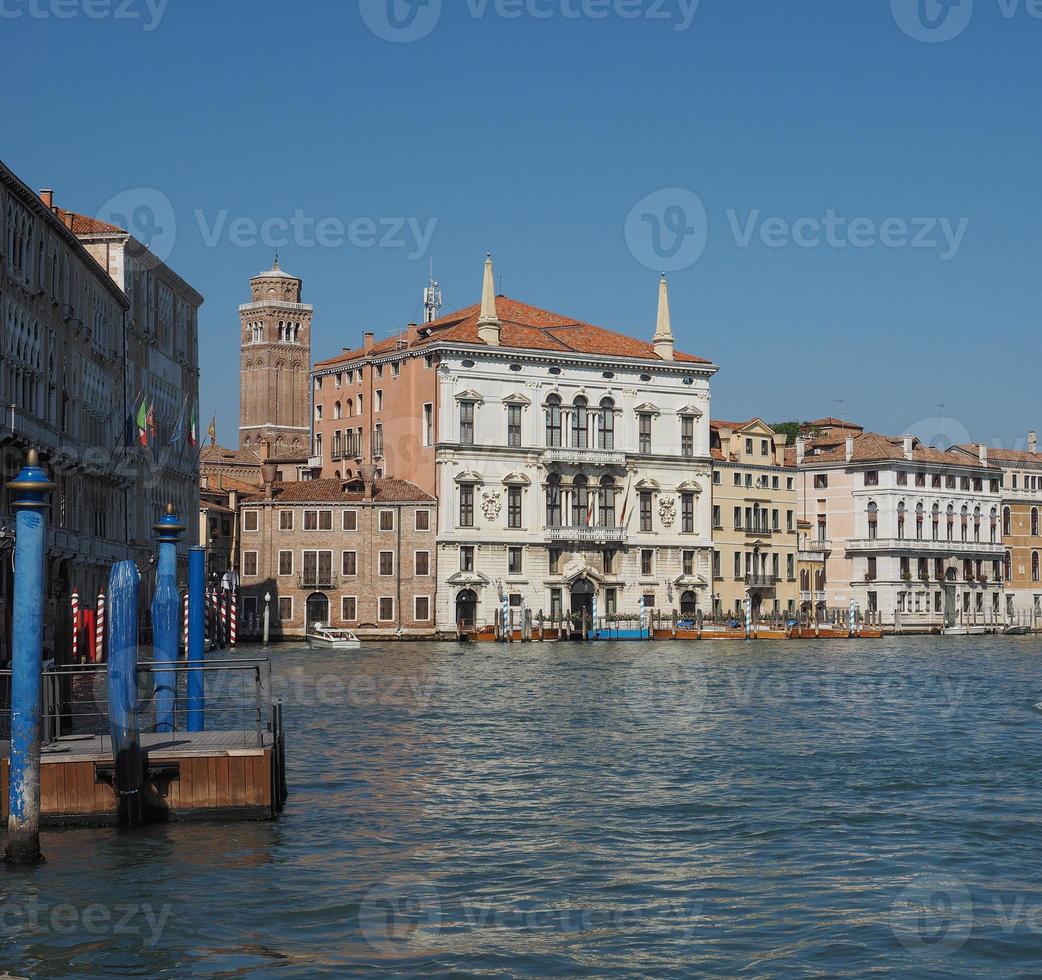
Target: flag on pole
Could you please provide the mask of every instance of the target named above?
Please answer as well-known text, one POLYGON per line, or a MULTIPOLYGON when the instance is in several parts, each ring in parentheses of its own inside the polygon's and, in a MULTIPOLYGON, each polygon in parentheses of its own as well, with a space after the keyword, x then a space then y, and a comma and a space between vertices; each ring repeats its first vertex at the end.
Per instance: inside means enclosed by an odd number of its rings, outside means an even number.
POLYGON ((124 422, 123 430, 117 444, 117 448, 122 443, 129 447, 135 441, 136 435, 136 417, 138 404, 142 396, 140 391, 131 404, 129 412, 124 422))
POLYGON ((217 439, 216 422, 216 414, 212 418, 207 431, 207 434, 211 441, 211 446, 216 446, 217 439))
POLYGON ((192 407, 188 441, 191 447, 196 448, 198 441, 198 405, 192 407))
POLYGON ((150 402, 146 418, 148 433, 148 440, 143 444, 147 445, 148 441, 155 442, 157 433, 156 428, 155 406, 154 402, 150 402))
POLYGON ((148 400, 146 396, 141 401, 137 411, 136 418, 137 440, 141 446, 148 446, 148 400))
POLYGON ((186 434, 186 412, 188 404, 188 399, 186 395, 185 400, 175 426, 169 442, 169 446, 175 446, 184 442, 186 434))

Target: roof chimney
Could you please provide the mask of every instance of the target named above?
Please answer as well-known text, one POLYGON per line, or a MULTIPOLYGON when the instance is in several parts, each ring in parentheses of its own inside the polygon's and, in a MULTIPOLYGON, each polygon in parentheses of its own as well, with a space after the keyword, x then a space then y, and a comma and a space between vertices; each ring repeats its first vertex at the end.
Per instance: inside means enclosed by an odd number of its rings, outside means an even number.
POLYGON ((674 338, 672 333, 668 291, 668 283, 664 273, 660 278, 657 320, 653 344, 656 355, 665 360, 674 360, 674 338))
POLYGON ((988 448, 986 444, 982 443, 978 446, 979 452, 979 458, 982 466, 988 466, 988 448))
POLYGON ((848 463, 852 460, 854 452, 854 438, 851 436, 847 436, 845 442, 845 458, 848 463))
POLYGON ((795 443, 796 451, 796 460, 797 466, 802 465, 805 457, 806 447, 806 441, 802 436, 798 436, 795 443))
POLYGON ((368 352, 373 348, 375 341, 375 333, 372 331, 366 331, 363 335, 363 351, 368 352))
POLYGON ((1037 433, 1033 430, 1028 433, 1028 451, 1033 454, 1037 454, 1037 433))
POLYGON ((49 210, 53 210, 53 195, 54 193, 52 189, 40 189, 39 195, 43 203, 49 210))
POLYGON ((359 465, 359 475, 363 481, 364 485, 364 498, 371 501, 374 497, 374 484, 376 476, 377 468, 374 464, 367 463, 359 465))
POLYGON ((501 324, 497 313, 494 283, 494 273, 491 253, 488 253, 484 268, 480 317, 477 324, 478 338, 484 343, 490 346, 500 346, 501 324))
POLYGON ((913 458, 914 437, 910 435, 905 435, 903 438, 903 451, 906 458, 910 460, 913 458))

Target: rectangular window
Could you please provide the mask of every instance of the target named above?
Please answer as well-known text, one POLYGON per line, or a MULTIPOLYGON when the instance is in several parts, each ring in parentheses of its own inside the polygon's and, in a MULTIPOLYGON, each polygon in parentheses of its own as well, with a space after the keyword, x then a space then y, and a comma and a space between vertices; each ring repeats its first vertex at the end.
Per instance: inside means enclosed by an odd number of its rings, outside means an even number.
MULTIPOLYGON (((879 482, 879 475, 878 471, 866 471, 864 475, 864 486, 878 486, 879 482)), ((906 474, 902 474, 898 473, 898 482, 900 485, 901 477, 905 477, 905 484, 907 481, 906 474)))
POLYGON ((714 505, 712 510, 713 526, 714 528, 718 529, 722 528, 722 522, 721 509, 719 505, 714 505))
POLYGON ((695 559, 695 552, 692 550, 684 550, 682 558, 682 564, 683 574, 686 576, 694 575, 695 559))
POLYGON ((653 530, 652 505, 652 493, 649 491, 641 491, 639 500, 640 510, 640 528, 642 532, 649 532, 653 530))
POLYGON ((255 551, 244 551, 242 554, 242 571, 244 577, 256 577, 258 573, 258 553, 255 551))
POLYGON ((694 456, 694 418, 690 416, 682 416, 681 421, 681 455, 689 458, 694 456))
POLYGON ((434 442, 433 433, 433 403, 425 403, 423 407, 423 444, 426 448, 432 446, 434 442))
POLYGON ((713 481, 714 485, 721 485, 722 481, 722 473, 718 470, 713 470, 713 481))
POLYGON ((616 558, 617 552, 613 549, 605 549, 602 555, 602 570, 605 575, 611 575, 616 573, 616 558))
POLYGON ((460 442, 464 445, 473 445, 475 434, 474 426, 475 414, 475 403, 472 401, 461 401, 459 409, 460 415, 460 442))
POLYGON ((255 510, 247 510, 243 512, 243 530, 249 532, 256 532, 259 528, 259 513, 255 510))
POLYGON ((815 474, 813 480, 813 485, 815 489, 824 489, 828 487, 828 474, 815 474))
POLYGON ((733 566, 734 578, 738 579, 742 578, 742 558, 740 552, 735 552, 733 566))
POLYGON ((351 510, 347 510, 343 512, 342 521, 342 528, 346 531, 353 531, 357 530, 357 511, 351 510))
POLYGON ((475 550, 473 546, 462 546, 460 549, 460 570, 463 572, 473 572, 475 568, 475 550))
POLYGON ((689 492, 682 493, 682 520, 681 527, 682 533, 694 533, 694 494, 689 492))
POLYGON ((395 527, 395 512, 391 510, 381 510, 379 516, 379 527, 380 531, 393 531, 395 527))
POLYGON ((714 550, 712 558, 712 571, 713 577, 718 579, 722 577, 721 570, 721 556, 719 550, 714 550))
POLYGON ((430 620, 430 596, 416 596, 414 599, 414 620, 418 622, 426 622, 430 620))
POLYGON ((293 601, 292 597, 280 597, 278 601, 278 617, 280 622, 287 622, 293 620, 293 601))
POLYGON ((280 531, 292 531, 294 528, 294 512, 285 510, 280 512, 280 531))
POLYGON ((379 575, 383 577, 394 576, 394 561, 395 555, 393 551, 381 551, 379 554, 379 575))
POLYGON ((753 438, 745 438, 745 451, 746 455, 753 455, 753 438))
POLYGON ((418 551, 414 553, 414 575, 418 577, 425 577, 430 575, 430 551, 418 551))
POLYGON ((380 622, 390 622, 394 620, 394 597, 380 597, 378 607, 378 617, 380 622))
POLYGON ((378 388, 375 392, 375 412, 382 412, 383 408, 383 390, 378 388))
POLYGON ((742 483, 742 474, 739 472, 735 472, 733 475, 733 485, 737 487, 741 487, 742 483))
POLYGON ((347 577, 353 577, 357 576, 357 551, 344 551, 342 554, 342 574, 347 577))
POLYGON ((474 487, 470 484, 464 484, 460 486, 460 503, 459 522, 461 527, 474 527, 474 487))
POLYGON ((560 622, 563 618, 563 611, 562 590, 559 588, 551 589, 550 596, 550 610, 551 620, 555 622, 560 622))
POLYGON ((642 454, 647 454, 652 452, 652 415, 647 413, 641 413, 638 415, 639 431, 639 444, 638 451, 642 454))
POLYGON ((741 506, 735 506, 733 509, 733 525, 734 529, 742 529, 743 525, 743 511, 741 506))
POLYGON ((508 574, 513 575, 522 575, 522 547, 510 547, 508 550, 508 574))
POLYGON ((605 614, 610 617, 617 615, 618 609, 618 590, 615 588, 607 588, 605 591, 605 614))
POLYGON ((513 486, 508 488, 508 527, 514 529, 520 529, 522 526, 522 488, 513 486))
POLYGON ((332 529, 332 511, 326 510, 321 511, 307 510, 304 513, 304 530, 309 531, 328 531, 332 529))
POLYGON ((654 553, 653 549, 641 549, 641 575, 646 577, 653 575, 653 561, 654 553))
POLYGON ((417 510, 415 513, 414 526, 416 531, 430 531, 430 510, 417 510))
POLYGON ((562 550, 558 548, 550 548, 548 551, 548 574, 553 575, 559 575, 560 561, 562 554, 562 550))
POLYGON ((521 431, 522 419, 522 408, 520 405, 510 404, 507 409, 508 438, 507 443, 509 447, 516 448, 521 447, 522 443, 522 435, 521 431))
POLYGON ((794 555, 790 554, 786 558, 786 572, 787 578, 791 581, 795 579, 795 559, 794 555))
POLYGON ((353 596, 343 596, 341 600, 341 619, 345 622, 357 622, 357 598, 353 596))
POLYGON ((383 429, 382 423, 376 423, 373 432, 373 444, 372 448, 373 454, 378 456, 383 454, 384 450, 383 429))
POLYGON ((294 569, 294 553, 290 550, 279 550, 279 576, 292 576, 294 569))
POLYGON ((302 553, 303 562, 302 587, 332 587, 332 551, 317 551, 309 550, 302 553))

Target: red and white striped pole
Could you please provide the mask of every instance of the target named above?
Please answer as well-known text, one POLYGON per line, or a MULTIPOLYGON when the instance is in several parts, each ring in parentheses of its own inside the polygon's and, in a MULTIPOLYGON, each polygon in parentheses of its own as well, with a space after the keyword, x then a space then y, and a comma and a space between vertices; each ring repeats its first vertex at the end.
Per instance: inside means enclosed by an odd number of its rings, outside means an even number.
POLYGON ((80 617, 79 606, 80 598, 77 590, 74 590, 71 597, 72 621, 72 656, 74 662, 78 662, 79 650, 80 617))
POLYGON ((233 591, 229 593, 230 615, 230 632, 229 637, 231 646, 235 648, 237 641, 237 593, 233 591))
POLYGON ((221 625, 221 648, 228 646, 228 601, 229 593, 225 590, 221 590, 219 594, 221 625))
POLYGON ((97 598, 95 631, 94 654, 94 663, 102 663, 104 659, 105 601, 106 602, 104 591, 100 591, 97 598))
POLYGON ((185 652, 188 648, 188 632, 189 616, 188 611, 189 597, 186 589, 183 599, 183 641, 185 652))

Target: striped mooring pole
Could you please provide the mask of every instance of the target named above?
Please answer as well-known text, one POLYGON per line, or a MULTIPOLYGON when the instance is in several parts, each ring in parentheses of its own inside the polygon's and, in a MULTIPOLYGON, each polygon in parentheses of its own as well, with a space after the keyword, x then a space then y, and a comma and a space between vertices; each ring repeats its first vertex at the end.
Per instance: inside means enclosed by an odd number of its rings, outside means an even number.
POLYGON ((104 590, 100 590, 97 598, 94 652, 94 663, 102 663, 104 660, 105 613, 105 607, 106 599, 104 590))
POLYGON ((223 589, 219 594, 220 621, 221 625, 220 631, 221 649, 225 648, 228 644, 229 629, 228 622, 229 591, 223 589))
POLYGON ((231 591, 229 594, 229 641, 231 647, 235 647, 237 642, 237 592, 231 591))
POLYGON ((44 586, 47 498, 55 485, 40 466, 37 451, 29 450, 23 467, 15 479, 7 483, 16 513, 15 569, 12 626, 12 679, 11 698, 8 835, 5 859, 9 864, 32 865, 42 861, 39 837, 40 803, 41 717, 44 586))
POLYGON ((79 662, 79 643, 81 627, 79 606, 80 602, 78 591, 74 590, 71 597, 72 625, 72 656, 74 662, 79 662))
POLYGON ((183 596, 183 646, 187 654, 188 645, 189 625, 189 596, 187 588, 183 596))

